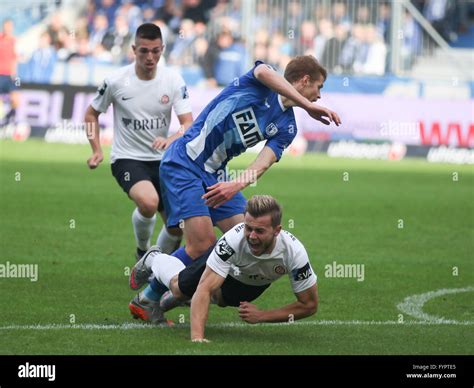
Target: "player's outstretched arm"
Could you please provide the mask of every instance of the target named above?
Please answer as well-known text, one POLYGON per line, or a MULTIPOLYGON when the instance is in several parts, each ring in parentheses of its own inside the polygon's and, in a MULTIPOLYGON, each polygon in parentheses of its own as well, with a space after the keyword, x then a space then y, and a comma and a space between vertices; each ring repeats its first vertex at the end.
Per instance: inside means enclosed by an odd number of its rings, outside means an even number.
POLYGON ((299 293, 296 293, 297 301, 293 303, 276 309, 268 310, 260 310, 253 304, 246 302, 241 302, 239 309, 239 315, 241 319, 251 324, 267 322, 287 322, 291 320, 296 320, 308 317, 316 313, 318 304, 318 299, 317 286, 316 284, 309 288, 299 293))
POLYGON ((100 143, 100 129, 98 119, 100 112, 97 111, 89 105, 86 111, 85 116, 86 131, 88 139, 92 149, 93 155, 86 161, 90 169, 95 169, 103 160, 103 154, 100 143))
POLYGON ((338 114, 328 109, 313 103, 297 91, 288 81, 269 66, 265 64, 260 64, 255 68, 254 73, 255 77, 266 86, 281 95, 293 101, 295 105, 305 109, 311 117, 327 125, 333 121, 336 125, 340 125, 341 121, 338 114))
POLYGON ((252 183, 256 182, 259 177, 265 173, 276 160, 276 155, 270 147, 265 146, 260 152, 254 162, 243 172, 239 176, 232 180, 227 182, 220 182, 207 188, 209 191, 201 197, 206 200, 205 204, 210 207, 217 208, 231 198, 238 192, 242 190, 252 183))
POLYGON ((223 283, 225 279, 214 271, 208 266, 206 264, 206 269, 202 275, 199 284, 191 302, 191 340, 194 342, 203 342, 205 339, 205 326, 208 316, 208 314, 211 297, 212 292, 218 289, 223 283))

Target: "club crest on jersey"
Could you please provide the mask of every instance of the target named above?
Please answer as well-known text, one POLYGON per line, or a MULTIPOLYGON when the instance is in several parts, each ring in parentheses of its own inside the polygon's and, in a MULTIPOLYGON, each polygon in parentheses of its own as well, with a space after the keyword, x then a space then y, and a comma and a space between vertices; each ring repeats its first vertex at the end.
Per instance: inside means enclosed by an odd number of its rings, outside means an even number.
POLYGON ((275 273, 279 275, 282 275, 286 273, 286 270, 284 266, 277 264, 279 265, 275 265, 274 268, 273 267, 275 273))
POLYGON ((278 131, 278 127, 273 123, 271 123, 266 127, 265 131, 267 136, 270 137, 274 136, 278 131))
POLYGON ((248 148, 253 146, 264 139, 261 132, 253 110, 251 107, 232 114, 232 117, 235 124, 241 140, 244 146, 248 148))
POLYGON ((170 100, 169 96, 165 94, 165 95, 162 96, 160 100, 160 103, 163 104, 168 104, 170 100))
POLYGON ((219 256, 221 260, 226 261, 236 252, 230 247, 225 238, 222 238, 217 244, 215 248, 215 253, 219 256))

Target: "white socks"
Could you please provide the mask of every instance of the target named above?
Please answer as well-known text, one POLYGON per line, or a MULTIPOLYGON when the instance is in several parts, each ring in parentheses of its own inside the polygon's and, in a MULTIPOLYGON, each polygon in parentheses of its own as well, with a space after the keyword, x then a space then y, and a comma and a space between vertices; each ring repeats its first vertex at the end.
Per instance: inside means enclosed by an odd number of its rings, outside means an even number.
POLYGON ((159 282, 163 283, 168 289, 172 278, 185 268, 185 266, 180 260, 173 256, 166 254, 156 252, 152 252, 146 259, 146 266, 152 269, 153 273, 159 282))
MULTIPOLYGON (((148 218, 142 215, 136 207, 132 215, 132 222, 137 245, 139 249, 144 251, 148 250, 156 221, 156 213, 152 218, 148 218)), ((181 236, 177 236, 170 234, 165 226, 163 226, 157 238, 156 244, 160 247, 163 253, 169 254, 173 252, 179 247, 179 243, 181 240, 181 236)))
POLYGON ((170 254, 174 252, 177 248, 179 248, 178 244, 181 240, 181 236, 177 236, 170 234, 165 226, 163 226, 158 236, 156 243, 159 246, 163 253, 170 254))
POLYGON ((148 250, 150 243, 150 239, 152 235, 154 228, 156 220, 156 214, 151 218, 144 217, 139 211, 136 207, 132 215, 132 222, 138 249, 145 251, 148 250))

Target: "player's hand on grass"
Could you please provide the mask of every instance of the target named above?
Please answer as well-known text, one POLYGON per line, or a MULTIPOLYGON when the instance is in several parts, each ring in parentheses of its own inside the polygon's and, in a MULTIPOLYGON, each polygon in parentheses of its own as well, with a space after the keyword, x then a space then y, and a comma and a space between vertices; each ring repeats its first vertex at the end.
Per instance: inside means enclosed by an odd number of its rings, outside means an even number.
POLYGON ((261 313, 262 313, 257 307, 257 306, 248 302, 240 302, 239 311, 239 315, 241 319, 248 323, 253 324, 261 322, 261 313))
POLYGON ((319 121, 327 125, 333 122, 338 126, 342 123, 337 113, 328 109, 323 107, 316 104, 311 104, 307 109, 308 114, 314 119, 319 121))
POLYGON ((211 341, 205 338, 198 338, 190 340, 194 343, 210 343, 211 341))
POLYGON ((238 182, 231 181, 229 182, 221 182, 206 188, 209 191, 201 197, 206 200, 205 204, 210 207, 217 208, 224 203, 233 197, 236 193, 240 191, 241 187, 238 182))
POLYGON ((103 160, 103 153, 100 151, 96 152, 94 152, 92 156, 87 160, 88 167, 91 169, 94 169, 98 167, 99 165, 103 160))

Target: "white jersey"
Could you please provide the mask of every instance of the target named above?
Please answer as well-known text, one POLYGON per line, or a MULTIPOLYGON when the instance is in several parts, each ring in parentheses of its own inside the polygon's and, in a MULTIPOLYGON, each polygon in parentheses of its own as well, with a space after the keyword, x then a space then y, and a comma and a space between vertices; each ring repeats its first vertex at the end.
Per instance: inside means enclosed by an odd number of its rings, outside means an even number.
POLYGON ((135 62, 120 69, 104 80, 91 104, 96 111, 105 113, 110 105, 113 104, 114 110, 114 135, 111 156, 111 163, 118 159, 130 159, 146 161, 161 160, 164 151, 152 149, 152 144, 156 137, 167 137, 171 119, 171 107, 179 115, 191 112, 188 93, 183 79, 177 72, 162 66, 158 67, 154 80, 140 80, 137 76, 135 70, 135 62))
POLYGON ((258 286, 267 285, 288 273, 294 293, 299 293, 313 286, 317 281, 317 276, 311 267, 307 253, 301 242, 288 232, 283 230, 277 235, 275 246, 271 253, 258 256, 252 254, 244 235, 244 224, 242 223, 225 233, 218 242, 207 260, 207 264, 211 269, 224 278, 230 276, 245 284, 258 286))

